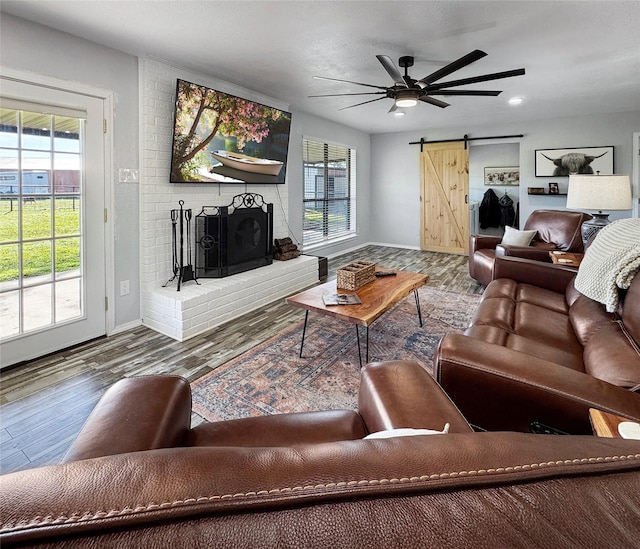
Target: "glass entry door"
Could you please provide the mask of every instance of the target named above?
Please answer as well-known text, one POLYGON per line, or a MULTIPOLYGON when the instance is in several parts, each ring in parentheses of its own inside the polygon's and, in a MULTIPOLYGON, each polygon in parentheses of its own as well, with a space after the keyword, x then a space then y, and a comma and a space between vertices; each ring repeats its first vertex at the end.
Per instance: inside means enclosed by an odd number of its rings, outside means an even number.
POLYGON ((3 79, 0 108, 0 311, 2 318, 0 325, 1 363, 3 367, 69 346, 105 334, 104 181, 103 105, 100 99, 3 79))

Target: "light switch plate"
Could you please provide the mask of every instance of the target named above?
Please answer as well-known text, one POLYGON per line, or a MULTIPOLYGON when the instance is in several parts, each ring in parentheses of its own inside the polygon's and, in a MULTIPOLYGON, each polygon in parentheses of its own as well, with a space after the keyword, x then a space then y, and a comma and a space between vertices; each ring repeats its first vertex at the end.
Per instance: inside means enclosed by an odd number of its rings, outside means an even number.
POLYGON ((138 183, 139 179, 139 173, 138 169, 119 169, 119 183, 138 183))

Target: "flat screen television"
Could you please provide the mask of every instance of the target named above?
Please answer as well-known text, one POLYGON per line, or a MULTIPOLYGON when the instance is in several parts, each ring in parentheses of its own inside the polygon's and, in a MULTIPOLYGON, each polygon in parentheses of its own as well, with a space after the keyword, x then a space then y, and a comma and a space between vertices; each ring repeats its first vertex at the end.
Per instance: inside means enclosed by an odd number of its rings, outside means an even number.
POLYGON ((216 183, 283 184, 285 180, 291 121, 291 113, 209 88, 178 79, 177 84, 170 181, 174 183, 216 183))

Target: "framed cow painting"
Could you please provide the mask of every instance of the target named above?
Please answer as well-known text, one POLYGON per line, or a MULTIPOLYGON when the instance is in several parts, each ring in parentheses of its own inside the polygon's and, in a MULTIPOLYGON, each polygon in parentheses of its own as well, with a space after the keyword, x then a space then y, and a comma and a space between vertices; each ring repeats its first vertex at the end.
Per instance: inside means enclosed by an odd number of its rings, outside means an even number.
POLYGON ((572 148, 562 149, 545 149, 535 150, 535 177, 547 177, 568 176, 572 174, 594 174, 609 175, 613 174, 614 158, 614 146, 608 146, 595 147, 572 148))

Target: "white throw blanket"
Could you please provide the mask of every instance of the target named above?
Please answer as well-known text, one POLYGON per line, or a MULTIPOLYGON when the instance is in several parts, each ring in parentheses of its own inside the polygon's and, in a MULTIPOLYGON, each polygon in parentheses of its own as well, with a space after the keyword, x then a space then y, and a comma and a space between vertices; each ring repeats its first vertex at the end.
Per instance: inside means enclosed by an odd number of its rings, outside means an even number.
POLYGON ((575 281, 575 288, 584 295, 596 301, 605 305, 608 312, 614 312, 618 304, 618 289, 627 289, 640 267, 640 219, 630 218, 615 221, 603 228, 597 235, 587 250, 578 271, 575 281))

